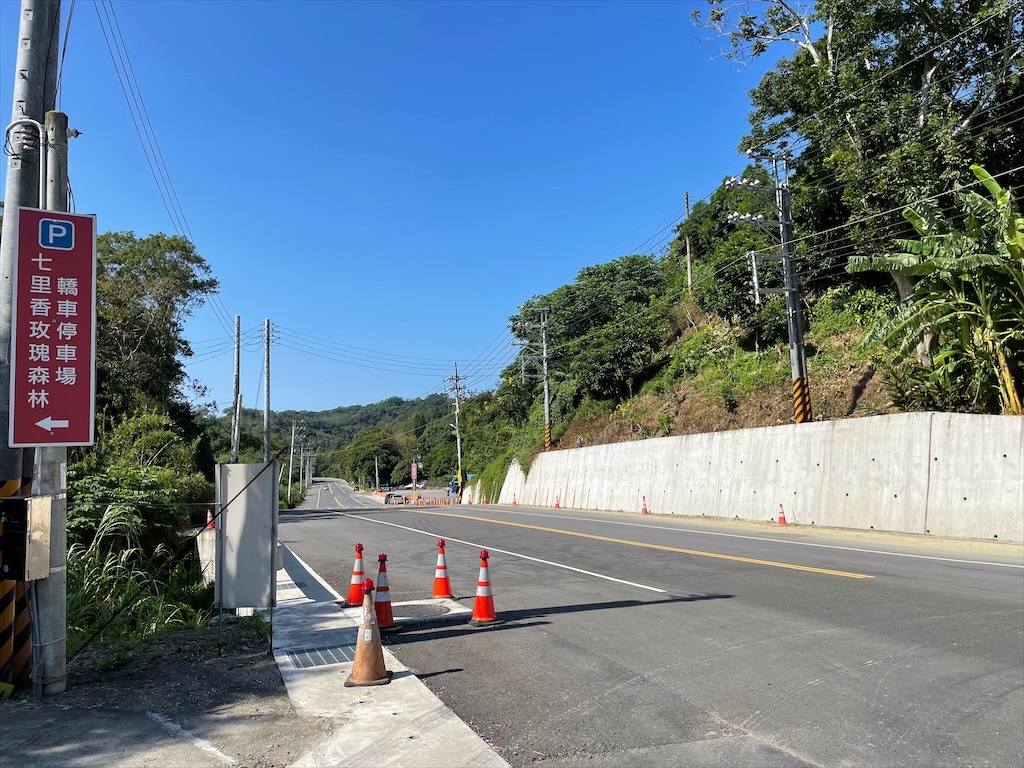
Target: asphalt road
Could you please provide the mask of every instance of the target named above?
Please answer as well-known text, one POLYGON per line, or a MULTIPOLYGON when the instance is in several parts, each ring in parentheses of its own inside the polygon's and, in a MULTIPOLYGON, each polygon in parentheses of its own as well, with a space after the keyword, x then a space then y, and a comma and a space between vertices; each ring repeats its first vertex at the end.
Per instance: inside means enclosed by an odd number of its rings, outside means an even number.
POLYGON ((356 541, 365 544, 368 575, 376 577, 376 554, 386 552, 392 601, 430 597, 438 536, 447 539, 447 561, 456 598, 472 607, 481 547, 488 547, 495 605, 502 624, 487 629, 453 626, 394 634, 386 644, 455 711, 515 766, 974 766, 1024 766, 1024 560, 1019 546, 702 521, 697 519, 493 506, 387 509, 333 481, 317 485, 300 510, 281 513, 280 538, 339 592, 347 591, 356 541))

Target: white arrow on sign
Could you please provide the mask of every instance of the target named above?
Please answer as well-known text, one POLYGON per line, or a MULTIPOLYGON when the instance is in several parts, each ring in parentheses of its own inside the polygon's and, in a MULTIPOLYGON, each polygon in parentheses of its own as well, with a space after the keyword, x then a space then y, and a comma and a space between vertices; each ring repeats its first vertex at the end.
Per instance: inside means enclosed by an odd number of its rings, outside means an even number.
POLYGON ((56 428, 65 428, 69 427, 69 420, 58 420, 48 416, 47 417, 37 422, 36 425, 51 433, 56 428))

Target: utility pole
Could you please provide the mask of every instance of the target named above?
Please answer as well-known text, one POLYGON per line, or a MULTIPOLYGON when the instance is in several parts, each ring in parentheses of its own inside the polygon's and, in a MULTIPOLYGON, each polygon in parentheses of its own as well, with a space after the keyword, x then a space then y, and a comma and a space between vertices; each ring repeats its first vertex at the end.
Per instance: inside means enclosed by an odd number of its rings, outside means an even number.
POLYGON ((787 316, 790 344, 795 422, 800 423, 813 420, 810 400, 799 291, 794 262, 793 232, 790 193, 788 185, 788 160, 784 157, 773 158, 777 187, 777 205, 780 212, 780 230, 786 296, 787 316))
MULTIPOLYGON (((541 364, 541 372, 540 376, 543 380, 544 408, 544 439, 545 451, 551 451, 551 427, 547 337, 548 321, 550 310, 546 308, 541 308, 539 323, 519 322, 513 327, 513 331, 531 331, 539 329, 541 333, 541 342, 540 355, 536 354, 536 348, 529 349, 530 342, 526 341, 512 342, 516 345, 526 347, 528 352, 534 352, 524 356, 535 364, 539 360, 541 364)), ((524 380, 528 375, 532 378, 537 378, 536 374, 525 374, 525 366, 521 366, 521 374, 524 380)))
POLYGON ((457 476, 458 486, 458 495, 460 499, 464 483, 462 456, 461 435, 459 422, 461 389, 460 380, 457 362, 454 365, 454 376, 446 378, 446 381, 453 382, 449 390, 454 392, 455 404, 455 422, 454 427, 457 446, 457 458, 458 472, 457 476))
POLYGON ((264 439, 264 462, 269 463, 271 459, 270 430, 270 408, 271 402, 270 387, 271 383, 270 366, 271 326, 269 319, 265 319, 264 330, 264 339, 265 343, 264 358, 264 366, 265 380, 264 384, 265 394, 263 435, 264 439))
MULTIPOLYGON (((691 247, 688 227, 685 240, 687 272, 687 281, 688 291, 692 296, 692 276, 691 247)), ((689 196, 688 191, 684 193, 685 217, 685 222, 688 223, 690 213, 689 196)))
MULTIPOLYGON (((9 218, 0 245, 0 434, 8 434, 10 422, 10 373, 13 291, 13 268, 16 256, 15 227, 10 223, 16 220, 19 207, 46 207, 40 176, 45 162, 45 133, 42 126, 46 113, 54 109, 58 63, 60 0, 22 0, 14 81, 11 127, 5 138, 10 146, 5 192, 6 212, 9 218)), ((0 582, 0 683, 25 683, 28 676, 29 663, 33 656, 32 636, 39 629, 31 625, 29 602, 30 590, 25 581, 3 578, 0 582)), ((34 453, 32 449, 9 448, 5 438, 0 445, 0 498, 25 497, 30 491, 34 453)), ((43 692, 58 693, 66 689, 63 640, 46 655, 50 657, 60 656, 59 667, 43 670, 43 692)), ((57 563, 60 590, 59 603, 64 606, 65 562, 57 563)), ((0 510, 0 537, 3 533, 8 507, 5 503, 0 510)), ((66 627, 61 625, 58 637, 64 637, 66 627)), ((50 603, 50 589, 42 596, 50 603)), ((51 559, 57 556, 51 548, 51 559)))
POLYGON ((543 380, 544 396, 544 443, 546 452, 551 450, 551 432, 550 399, 548 369, 547 340, 547 326, 548 310, 543 310, 541 318, 542 344, 543 380))
POLYGON ((755 301, 759 301, 761 293, 780 293, 785 296, 791 360, 791 369, 795 424, 812 421, 798 281, 794 263, 793 232, 790 195, 788 184, 788 160, 785 156, 767 155, 756 159, 772 161, 775 180, 774 189, 763 186, 757 180, 737 179, 733 178, 726 182, 727 187, 734 187, 763 192, 774 192, 778 220, 769 220, 760 215, 734 213, 729 216, 729 222, 747 224, 762 228, 770 232, 777 230, 776 238, 780 247, 780 254, 750 253, 755 285, 755 301), (783 289, 760 288, 757 282, 756 263, 752 262, 758 257, 781 261, 784 283, 783 289))
MULTIPOLYGON (((29 582, 36 606, 36 631, 38 659, 34 659, 37 672, 34 676, 35 688, 42 695, 61 693, 66 689, 66 649, 67 627, 66 595, 67 507, 66 473, 67 461, 67 447, 42 447, 36 450, 37 462, 33 494, 50 497, 50 530, 49 577, 29 582)), ((47 165, 46 210, 68 212, 68 116, 61 112, 51 111, 46 113, 47 165)))
POLYGON ((379 471, 378 456, 374 454, 375 470, 375 489, 378 493, 380 490, 379 475, 379 471))
POLYGON ((237 463, 239 458, 240 426, 241 411, 240 386, 240 350, 241 344, 240 315, 235 316, 234 361, 234 381, 232 405, 231 448, 231 463, 237 463))
POLYGON ((294 449, 296 424, 293 418, 292 422, 291 437, 289 456, 289 469, 287 483, 287 500, 290 505, 291 502, 291 490, 293 471, 294 449))

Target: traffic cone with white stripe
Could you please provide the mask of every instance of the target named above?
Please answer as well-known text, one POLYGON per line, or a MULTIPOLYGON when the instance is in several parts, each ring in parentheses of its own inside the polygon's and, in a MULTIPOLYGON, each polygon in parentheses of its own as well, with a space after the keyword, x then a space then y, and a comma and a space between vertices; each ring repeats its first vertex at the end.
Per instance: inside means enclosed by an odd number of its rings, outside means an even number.
POLYGON ((644 515, 648 514, 648 510, 646 502, 646 497, 642 495, 642 507, 641 514, 645 514, 644 515))
POLYGON ((373 597, 374 585, 372 579, 365 579, 360 586, 362 596, 362 615, 355 646, 354 658, 351 673, 344 683, 344 687, 383 685, 390 682, 392 673, 385 668, 379 627, 376 621, 373 597))
POLYGON ((207 521, 206 528, 211 529, 215 528, 215 524, 212 512, 209 508, 207 511, 207 521))
POLYGON ((780 509, 778 519, 778 524, 781 526, 787 526, 787 521, 785 515, 784 509, 782 503, 779 504, 780 509))
POLYGON ((362 543, 357 543, 355 547, 356 554, 350 584, 349 594, 346 601, 347 605, 352 606, 360 605, 363 601, 363 583, 365 576, 362 553, 363 547, 362 543))
POLYGON ((445 559, 445 543, 444 539, 439 539, 433 591, 432 598, 451 598, 453 597, 445 559))
POLYGON ((377 623, 379 628, 383 630, 396 626, 393 615, 389 589, 386 564, 387 560, 387 554, 379 554, 379 568, 376 592, 374 597, 377 623))
POLYGON ((555 510, 560 508, 560 503, 559 498, 556 494, 556 498, 554 506, 555 510))
POLYGON ((487 562, 489 555, 488 550, 482 550, 480 554, 481 561, 476 595, 473 614, 469 624, 478 627, 490 625, 498 622, 495 612, 487 562))
POLYGON ((517 503, 516 496, 514 493, 513 496, 512 506, 517 506, 517 503))

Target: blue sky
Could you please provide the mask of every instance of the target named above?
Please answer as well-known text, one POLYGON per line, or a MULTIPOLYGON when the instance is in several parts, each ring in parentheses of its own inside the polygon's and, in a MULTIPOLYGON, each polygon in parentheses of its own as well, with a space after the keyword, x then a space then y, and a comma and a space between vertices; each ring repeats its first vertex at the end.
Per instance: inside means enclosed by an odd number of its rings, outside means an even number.
MULTIPOLYGON (((221 410, 230 403, 232 384, 231 324, 238 313, 247 340, 240 367, 244 405, 263 408, 261 328, 265 317, 273 322, 271 407, 315 410, 439 392, 457 360, 471 390, 489 389, 515 353, 505 324, 523 301, 572 281, 579 269, 635 252, 658 252, 671 237, 671 224, 682 216, 684 190, 696 201, 745 165, 735 148, 746 129, 748 94, 770 62, 739 71, 688 17, 703 2, 201 2, 114 0, 99 12, 114 14, 187 229, 221 284, 220 296, 190 319, 186 333, 197 354, 186 367, 221 410)), ((75 3, 63 68, 60 107, 83 135, 71 144, 70 175, 77 211, 97 214, 99 230, 133 230, 138 236, 184 229, 168 214, 140 143, 92 2, 75 3)), ((9 110, 20 2, 0 0, 0 109, 9 110)), ((62 34, 72 3, 64 0, 62 34)))

